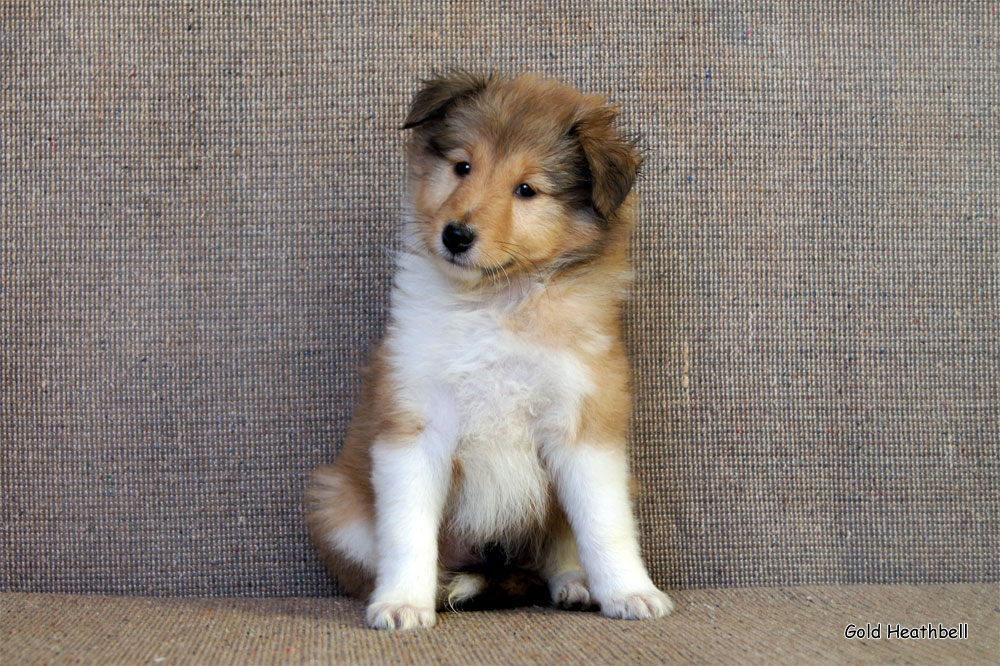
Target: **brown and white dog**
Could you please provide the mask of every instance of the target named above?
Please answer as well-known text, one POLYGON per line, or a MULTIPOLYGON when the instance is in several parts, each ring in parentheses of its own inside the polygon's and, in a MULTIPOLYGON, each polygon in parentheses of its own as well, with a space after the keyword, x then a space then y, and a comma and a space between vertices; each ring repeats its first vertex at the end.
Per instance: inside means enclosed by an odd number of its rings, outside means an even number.
POLYGON ((426 81, 412 102, 404 127, 413 130, 407 149, 409 172, 403 250, 398 257, 388 329, 365 375, 360 403, 338 461, 315 470, 306 493, 310 534, 343 586, 356 594, 369 594, 367 621, 374 628, 406 629, 433 626, 437 606, 458 606, 484 592, 491 583, 477 567, 499 549, 509 563, 536 572, 546 582, 554 604, 564 607, 598 606, 607 617, 634 619, 661 617, 672 610, 672 601, 652 584, 641 557, 630 503, 626 440, 630 406, 629 372, 620 332, 620 308, 630 282, 627 248, 635 217, 631 192, 640 154, 615 126, 617 112, 603 99, 533 75, 511 78, 454 72, 426 81))

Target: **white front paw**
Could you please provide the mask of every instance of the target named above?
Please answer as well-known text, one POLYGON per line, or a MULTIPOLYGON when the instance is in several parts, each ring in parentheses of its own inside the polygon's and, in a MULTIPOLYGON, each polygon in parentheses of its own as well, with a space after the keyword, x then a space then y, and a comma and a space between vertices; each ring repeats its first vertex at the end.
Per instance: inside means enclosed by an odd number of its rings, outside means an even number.
POLYGON ((433 627, 436 621, 436 614, 434 608, 401 603, 387 602, 373 602, 367 606, 367 620, 370 627, 376 629, 408 630, 433 627))
POLYGON ((569 571, 561 574, 553 579, 550 583, 550 593, 555 606, 568 609, 581 608, 585 609, 592 605, 591 595, 583 572, 577 571, 569 571))
POLYGON ((600 602, 602 614, 611 618, 624 619, 651 619, 663 617, 673 611, 674 605, 670 597, 656 588, 642 592, 612 595, 600 602))

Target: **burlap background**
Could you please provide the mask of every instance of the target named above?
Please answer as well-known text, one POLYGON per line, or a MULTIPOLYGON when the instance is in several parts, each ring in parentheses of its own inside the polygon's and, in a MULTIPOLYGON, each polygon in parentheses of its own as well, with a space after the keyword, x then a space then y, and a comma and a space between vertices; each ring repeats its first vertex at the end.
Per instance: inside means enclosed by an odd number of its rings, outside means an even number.
POLYGON ((637 285, 626 319, 635 368, 634 468, 646 491, 639 507, 647 556, 656 580, 668 587, 809 583, 995 581, 998 577, 998 364, 998 190, 1000 186, 1000 21, 996 2, 585 4, 564 2, 422 3, 125 3, 3 2, 0 47, 2 411, 0 452, 0 590, 176 594, 316 595, 333 590, 307 542, 298 501, 306 472, 335 453, 358 389, 357 370, 384 320, 402 178, 400 119, 419 78, 442 65, 544 72, 616 99, 648 148, 636 249, 637 285))

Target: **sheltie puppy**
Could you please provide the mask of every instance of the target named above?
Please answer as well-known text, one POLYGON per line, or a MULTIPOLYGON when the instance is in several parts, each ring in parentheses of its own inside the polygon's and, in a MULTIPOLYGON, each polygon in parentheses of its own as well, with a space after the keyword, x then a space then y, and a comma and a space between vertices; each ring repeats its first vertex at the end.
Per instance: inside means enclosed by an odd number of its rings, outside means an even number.
POLYGON ((652 583, 641 557, 630 499, 626 441, 630 407, 629 368, 621 337, 620 310, 631 280, 627 249, 635 218, 632 188, 639 166, 639 152, 616 126, 617 111, 600 96, 585 95, 550 79, 451 72, 426 81, 411 103, 403 128, 413 130, 407 145, 408 184, 403 236, 391 297, 391 320, 365 375, 359 405, 337 462, 315 469, 305 495, 311 537, 345 590, 368 597, 367 622, 373 628, 406 629, 433 626, 436 608, 459 608, 511 586, 495 573, 504 566, 534 572, 555 605, 568 608, 598 606, 605 616, 630 619, 659 618, 672 610, 672 601, 652 583))

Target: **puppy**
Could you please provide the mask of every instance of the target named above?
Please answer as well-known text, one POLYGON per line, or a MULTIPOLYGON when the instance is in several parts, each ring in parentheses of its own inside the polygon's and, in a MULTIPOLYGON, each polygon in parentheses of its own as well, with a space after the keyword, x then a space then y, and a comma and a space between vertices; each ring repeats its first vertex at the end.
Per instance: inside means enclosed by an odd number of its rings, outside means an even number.
POLYGON ((338 461, 315 470, 306 493, 308 522, 312 538, 344 589, 368 597, 367 622, 373 628, 409 629, 434 625, 436 607, 459 607, 490 591, 496 562, 533 571, 545 581, 553 603, 564 608, 597 605, 606 616, 629 619, 657 618, 670 612, 673 602, 653 585, 642 560, 630 502, 626 439, 630 407, 628 365, 620 333, 620 309, 630 282, 627 248, 635 217, 631 190, 640 163, 638 151, 616 128, 616 111, 599 96, 585 95, 557 82, 531 76, 511 78, 454 72, 426 81, 412 102, 403 128, 413 130, 407 145, 408 189, 403 238, 391 299, 391 320, 364 378, 360 401, 338 461))

